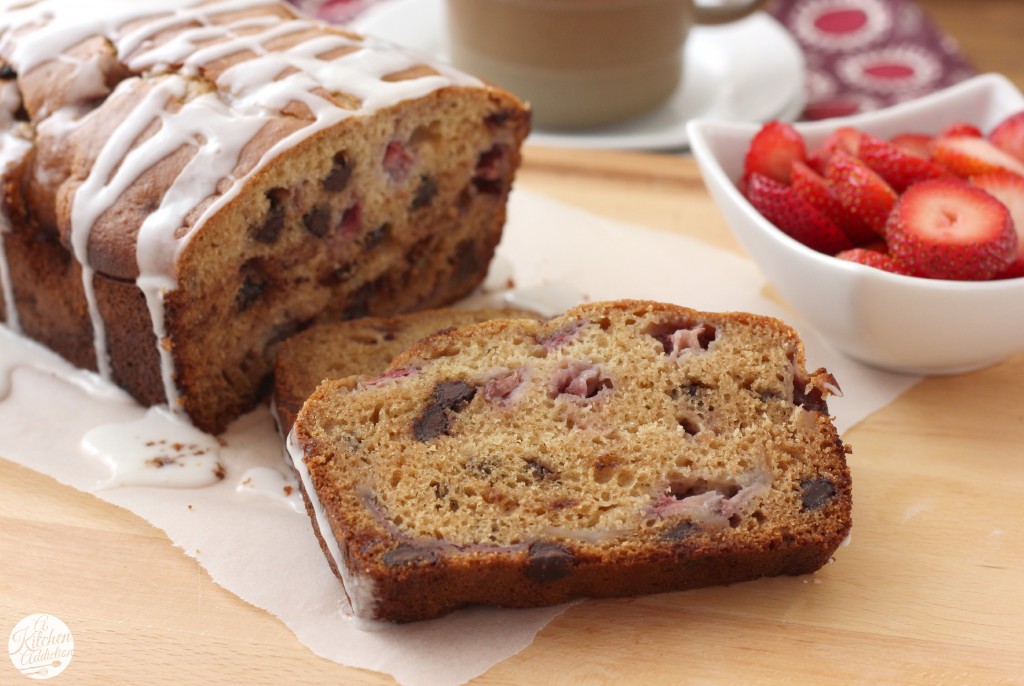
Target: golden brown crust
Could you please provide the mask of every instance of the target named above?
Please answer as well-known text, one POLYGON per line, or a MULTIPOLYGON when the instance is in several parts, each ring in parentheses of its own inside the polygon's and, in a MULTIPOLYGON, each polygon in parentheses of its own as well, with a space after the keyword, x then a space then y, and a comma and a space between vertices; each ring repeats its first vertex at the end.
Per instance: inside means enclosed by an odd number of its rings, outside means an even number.
MULTIPOLYGON (((227 3, 224 11, 212 0, 207 18, 162 24, 171 14, 156 2, 130 10, 144 15, 119 27, 103 22, 104 35, 94 35, 17 74, 18 39, 0 18, 2 78, 19 86, 23 108, 4 97, 2 125, 29 127, 34 144, 26 165, 11 172, 4 191, 13 231, 2 237, 11 254, 14 301, 24 310, 24 331, 77 364, 98 369, 92 322, 73 244, 84 237, 86 264, 96 272, 93 282, 113 379, 146 405, 168 401, 158 350, 167 350, 174 369, 172 395, 197 427, 216 433, 257 402, 268 388, 275 350, 282 339, 318 321, 393 314, 441 306, 463 297, 481 282, 501 236, 506 203, 529 127, 529 110, 510 94, 428 66, 390 73, 392 50, 338 28, 302 19, 285 3, 227 3), (248 63, 321 39, 334 47, 314 57, 326 66, 364 48, 384 54, 382 73, 367 56, 368 72, 349 85, 358 95, 329 79, 278 98, 273 86, 261 101, 236 84, 248 63), (159 215, 170 189, 192 186, 197 149, 210 137, 202 126, 185 136, 197 120, 196 103, 203 103, 201 114, 254 126, 229 173, 196 184, 191 195, 180 226, 172 226, 160 245, 139 244, 140 226, 159 215), (100 156, 140 110, 153 118, 136 138, 123 137, 124 155, 111 166, 115 176, 148 141, 183 138, 151 163, 139 164, 83 234, 79 195, 98 193, 88 182, 100 156), (252 50, 228 50, 209 60, 183 66, 195 53, 181 37, 194 28, 263 17, 275 20, 233 26, 221 36, 205 30, 194 48, 211 49, 241 33, 268 30, 272 35, 252 50), (141 255, 173 255, 145 276, 167 277, 173 285, 155 310, 137 286, 141 255), (117 41, 157 24, 163 28, 133 48, 117 41), (411 86, 363 107, 376 96, 368 81, 393 90, 399 82, 411 86), (177 57, 158 63, 144 54, 166 48, 177 57), (158 345, 154 324, 162 318, 166 336, 158 345)), ((275 85, 296 72, 285 67, 269 79, 275 85)))
POLYGON ((793 331, 777 320, 743 313, 705 313, 666 304, 622 301, 584 305, 548 322, 494 320, 441 333, 414 344, 379 377, 324 382, 301 409, 294 428, 313 483, 351 572, 373 596, 356 598, 357 612, 379 619, 408 621, 435 616, 472 602, 525 607, 560 602, 573 597, 649 593, 740 581, 766 575, 808 573, 826 563, 850 529, 851 483, 843 446, 824 403, 834 381, 826 372, 806 373, 801 342, 793 331))

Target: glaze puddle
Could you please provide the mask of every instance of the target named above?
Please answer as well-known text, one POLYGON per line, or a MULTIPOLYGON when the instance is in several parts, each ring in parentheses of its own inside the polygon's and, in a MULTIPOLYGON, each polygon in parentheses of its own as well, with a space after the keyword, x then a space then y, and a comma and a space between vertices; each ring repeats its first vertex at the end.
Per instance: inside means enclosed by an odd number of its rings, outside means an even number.
POLYGON ((237 493, 247 498, 257 498, 283 505, 300 514, 305 514, 305 507, 299 489, 297 480, 293 477, 285 475, 273 468, 257 466, 247 469, 241 477, 235 489, 237 493))
POLYGON ((109 480, 99 485, 99 490, 124 486, 151 486, 177 488, 193 488, 214 485, 225 477, 225 470, 220 460, 220 445, 217 440, 172 415, 165 407, 152 407, 140 420, 100 425, 90 430, 82 437, 80 445, 83 453, 97 458, 111 468, 112 474, 109 480))

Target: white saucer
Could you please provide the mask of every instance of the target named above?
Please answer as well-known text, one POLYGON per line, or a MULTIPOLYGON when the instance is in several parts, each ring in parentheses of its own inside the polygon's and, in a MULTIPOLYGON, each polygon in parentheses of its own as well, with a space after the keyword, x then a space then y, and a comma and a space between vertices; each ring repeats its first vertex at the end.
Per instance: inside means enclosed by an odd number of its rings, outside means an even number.
MULTIPOLYGON (((695 118, 737 121, 759 121, 795 118, 803 108, 804 59, 800 48, 784 28, 768 15, 758 13, 739 22, 720 27, 697 27, 692 30, 686 46, 685 73, 682 86, 671 100, 656 111, 621 124, 578 132, 535 130, 529 138, 529 143, 562 147, 585 148, 663 150, 686 147, 687 143, 686 122, 695 118)), ((445 8, 444 0, 386 0, 372 6, 350 24, 355 30, 443 58, 447 58, 445 8)))

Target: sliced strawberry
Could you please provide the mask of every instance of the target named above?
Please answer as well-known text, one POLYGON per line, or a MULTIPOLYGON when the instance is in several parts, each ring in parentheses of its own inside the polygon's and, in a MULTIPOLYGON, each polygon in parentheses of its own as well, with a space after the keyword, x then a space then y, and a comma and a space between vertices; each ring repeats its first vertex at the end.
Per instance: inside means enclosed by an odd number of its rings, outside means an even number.
POLYGON ((989 139, 994 145, 1024 164, 1024 110, 1008 117, 995 127, 989 135, 989 139))
POLYGON ((828 163, 837 150, 842 150, 856 157, 858 154, 861 132, 851 127, 840 127, 828 135, 820 146, 811 151, 808 156, 808 165, 819 174, 824 175, 827 169, 828 163))
POLYGON ((1004 205, 986 192, 958 179, 938 179, 919 183, 906 190, 900 197, 890 216, 885 230, 891 256, 912 274, 930 278, 962 280, 987 280, 1007 269, 1016 256, 1017 238, 1009 213, 1004 205))
POLYGON ((835 257, 845 260, 876 268, 893 273, 907 275, 910 273, 894 260, 890 255, 885 252, 867 248, 854 248, 836 254, 835 257))
POLYGON ((945 169, 930 161, 905 153, 892 143, 864 133, 861 138, 858 157, 889 184, 897 193, 901 192, 914 183, 933 178, 940 178, 949 174, 945 169))
POLYGON ((970 178, 970 183, 975 186, 987 192, 1005 205, 1009 213, 1018 237, 1018 245, 1016 257, 1016 262, 1024 268, 1024 177, 1010 173, 995 173, 970 178))
POLYGON ((1024 277, 1024 258, 1018 257, 1007 269, 993 277, 994 280, 1000 280, 1024 277))
POLYGON ((998 148, 986 139, 966 136, 936 138, 933 148, 933 160, 962 178, 1002 171, 1008 171, 1024 175, 1024 163, 998 148))
POLYGON ((878 234, 845 209, 835 195, 828 181, 808 166, 799 162, 793 162, 791 186, 796 194, 818 210, 839 227, 849 238, 854 245, 859 245, 878 239, 878 234))
POLYGON ((979 128, 974 125, 964 121, 955 121, 944 128, 940 133, 938 137, 944 137, 965 136, 979 138, 983 137, 983 134, 979 128))
POLYGON ((819 211, 796 194, 793 189, 779 182, 754 172, 748 179, 747 196, 753 206, 767 219, 785 233, 810 248, 831 255, 853 247, 852 243, 838 227, 819 211))
POLYGON ((885 180, 860 160, 842 151, 837 151, 830 160, 826 173, 826 178, 833 183, 833 192, 847 212, 858 222, 880 235, 884 235, 885 225, 889 214, 898 196, 885 180))
POLYGON ((933 141, 933 137, 925 134, 915 133, 903 133, 892 137, 889 141, 906 153, 918 157, 928 159, 931 155, 931 148, 933 141))
POLYGON ((744 162, 744 175, 759 174, 785 184, 789 184, 791 164, 795 160, 802 161, 806 159, 806 147, 802 137, 789 123, 773 121, 764 125, 751 141, 744 162))
POLYGON ((803 162, 797 161, 793 163, 791 174, 791 186, 796 194, 821 212, 836 224, 841 222, 845 214, 838 200, 833 194, 826 180, 803 162))

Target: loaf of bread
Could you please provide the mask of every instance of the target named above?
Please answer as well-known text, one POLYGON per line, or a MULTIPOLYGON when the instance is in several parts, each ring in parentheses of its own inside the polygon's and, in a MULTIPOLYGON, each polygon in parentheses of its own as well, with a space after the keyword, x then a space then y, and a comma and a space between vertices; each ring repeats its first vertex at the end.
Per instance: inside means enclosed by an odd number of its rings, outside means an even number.
POLYGON ((359 375, 375 375, 385 370, 393 358, 417 341, 441 330, 502 318, 540 318, 536 313, 517 309, 466 309, 440 308, 389 317, 367 317, 351 320, 318 324, 285 340, 278 349, 274 370, 273 402, 279 427, 283 435, 287 435, 301 406, 323 380, 344 378, 359 375))
POLYGON ((0 313, 7 325, 119 384, 144 404, 167 403, 205 430, 218 432, 268 390, 276 343, 315 321, 397 313, 439 306, 467 294, 483 279, 503 226, 507 196, 529 125, 529 111, 516 98, 442 64, 301 16, 280 0, 20 0, 2 2, 0 19, 0 161, 3 185, 0 313))
POLYGON ((763 576, 811 573, 828 561, 851 527, 851 482, 843 445, 829 415, 825 397, 839 389, 826 370, 807 373, 799 336, 778 320, 744 313, 712 314, 661 303, 622 301, 584 305, 548 322, 497 320, 439 333, 411 346, 377 377, 323 382, 300 410, 288 443, 323 548, 357 617, 402 622, 435 617, 464 605, 537 606, 579 597, 634 595, 737 582, 763 576))

